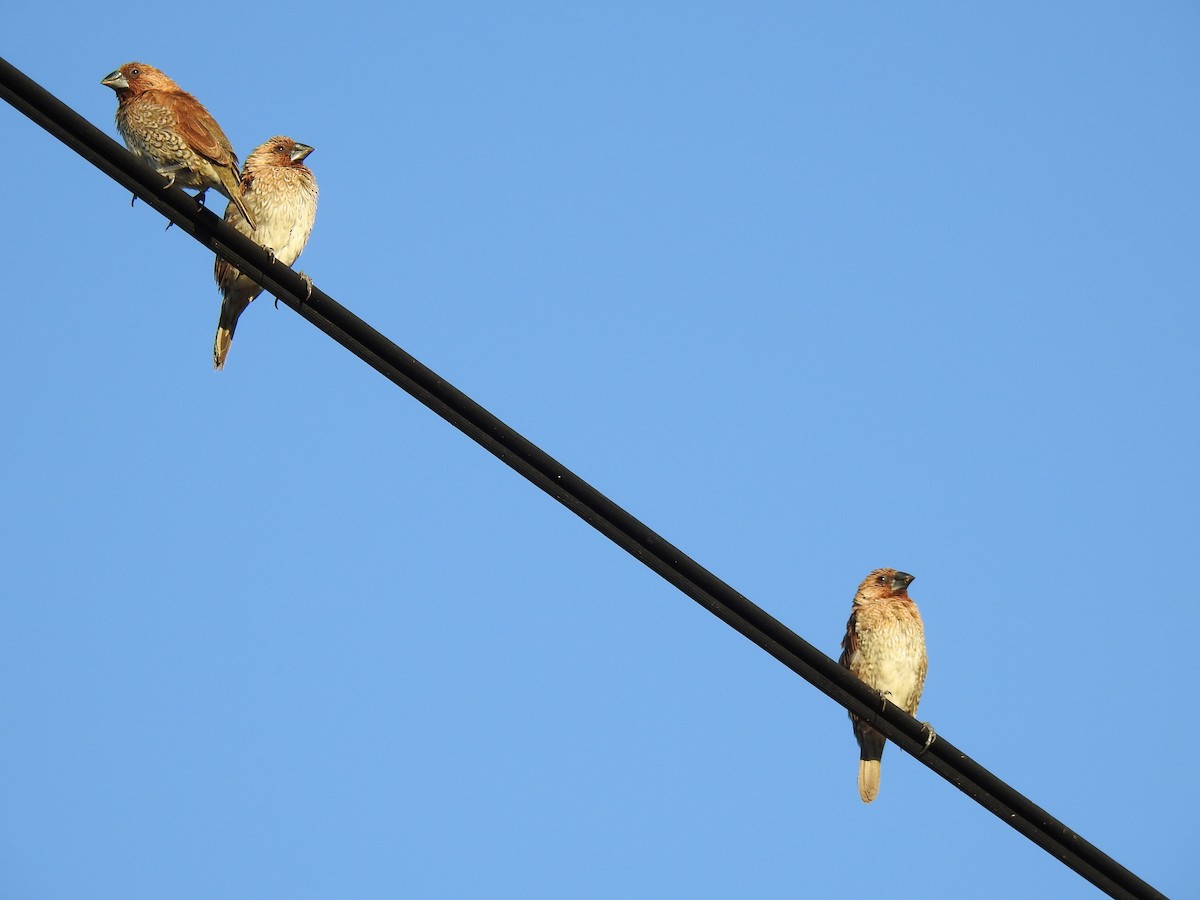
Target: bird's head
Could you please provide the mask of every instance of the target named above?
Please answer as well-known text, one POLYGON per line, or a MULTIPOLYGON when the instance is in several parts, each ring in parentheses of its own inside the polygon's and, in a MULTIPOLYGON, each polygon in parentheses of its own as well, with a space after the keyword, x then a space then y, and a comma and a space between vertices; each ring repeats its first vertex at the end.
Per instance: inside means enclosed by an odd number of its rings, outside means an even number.
POLYGON ((270 139, 255 149, 247 160, 248 167, 267 165, 283 167, 294 166, 302 166, 304 161, 314 148, 308 145, 295 141, 289 137, 280 135, 270 139))
POLYGON ((872 572, 864 579, 859 588, 859 594, 870 599, 902 598, 907 597, 907 589, 910 583, 914 580, 914 576, 891 568, 881 568, 872 572))
POLYGON ((164 73, 152 66, 139 62, 128 62, 101 79, 101 84, 111 87, 119 96, 135 96, 149 90, 178 89, 177 85, 164 73))

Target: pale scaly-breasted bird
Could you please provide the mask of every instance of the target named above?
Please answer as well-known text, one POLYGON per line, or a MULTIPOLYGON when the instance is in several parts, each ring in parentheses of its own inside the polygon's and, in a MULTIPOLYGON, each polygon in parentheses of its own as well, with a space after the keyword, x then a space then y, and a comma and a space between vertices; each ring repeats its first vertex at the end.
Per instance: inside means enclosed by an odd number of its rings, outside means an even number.
MULTIPOLYGON (((854 597, 839 663, 877 692, 883 698, 915 716, 928 668, 923 624, 917 607, 906 591, 914 576, 889 568, 881 568, 870 573, 861 583, 854 597)), ((880 761, 886 739, 881 733, 851 713, 854 733, 860 748, 858 787, 862 802, 872 802, 879 793, 880 761)), ((933 738, 933 731, 929 728, 929 743, 933 738)))
MULTIPOLYGON (((238 194, 238 160, 226 135, 205 107, 191 94, 182 90, 169 76, 152 66, 139 62, 129 62, 110 73, 100 82, 116 91, 118 102, 116 124, 127 148, 168 179, 167 188, 173 184, 198 190, 201 201, 207 188, 214 188, 238 205, 242 202, 238 194)), ((250 213, 242 209, 252 227, 256 224, 250 213)))
MULTIPOLYGON (((301 254, 312 231, 317 207, 318 189, 314 174, 303 162, 314 149, 285 136, 276 136, 256 148, 247 159, 240 182, 238 198, 257 217, 258 227, 253 236, 239 207, 230 202, 223 218, 241 233, 252 238, 286 265, 292 265, 301 254)), ((213 351, 214 367, 219 370, 224 366, 239 316, 264 288, 241 273, 230 263, 218 256, 215 262, 214 275, 223 298, 213 351)))

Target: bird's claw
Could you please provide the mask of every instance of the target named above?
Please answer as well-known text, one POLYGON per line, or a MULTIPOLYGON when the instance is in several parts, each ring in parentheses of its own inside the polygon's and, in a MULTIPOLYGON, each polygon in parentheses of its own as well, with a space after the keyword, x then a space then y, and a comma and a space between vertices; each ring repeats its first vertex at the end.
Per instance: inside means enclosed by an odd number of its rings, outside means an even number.
POLYGON ((927 732, 927 736, 924 744, 919 754, 924 754, 930 747, 936 738, 936 734, 931 724, 927 722, 921 723, 927 732))
MULTIPOLYGON (((313 287, 313 279, 301 270, 298 274, 306 286, 306 291, 302 302, 307 302, 312 295, 313 287)), ((278 299, 276 296, 274 303, 276 310, 278 307, 278 299)))

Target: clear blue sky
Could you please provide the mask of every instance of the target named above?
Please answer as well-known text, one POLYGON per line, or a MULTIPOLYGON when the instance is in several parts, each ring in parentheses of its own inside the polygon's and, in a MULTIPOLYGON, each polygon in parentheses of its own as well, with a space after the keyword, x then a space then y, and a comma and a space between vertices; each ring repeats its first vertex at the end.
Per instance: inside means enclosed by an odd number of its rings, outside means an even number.
MULTIPOLYGON (((856 583, 878 565, 914 572, 932 659, 920 718, 1168 895, 1200 895, 1194 862, 1198 547, 1197 293, 1200 11, 1194 4, 739 4, 451 4, 212 8, 190 20, 158 8, 108 10, 72 1, 10 8, 2 55, 114 137, 115 99, 99 78, 132 58, 158 65, 209 106, 242 156, 277 132, 311 144, 322 200, 301 268, 321 287, 830 655, 835 656, 856 583)), ((893 746, 884 756, 880 800, 864 807, 854 787, 858 753, 843 711, 286 309, 260 298, 242 318, 225 372, 210 369, 218 305, 210 253, 8 106, 4 106, 7 389, 2 394, 0 709, 4 725, 0 894, 13 898, 694 897, 894 896, 923 898, 1094 897, 1092 887, 893 746)))

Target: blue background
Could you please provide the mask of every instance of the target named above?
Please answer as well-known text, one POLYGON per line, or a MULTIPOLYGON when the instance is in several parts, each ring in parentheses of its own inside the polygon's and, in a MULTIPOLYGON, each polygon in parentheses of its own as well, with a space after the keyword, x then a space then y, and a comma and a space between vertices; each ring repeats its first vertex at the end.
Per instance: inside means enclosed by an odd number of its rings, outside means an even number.
MULTIPOLYGON (((877 565, 911 571, 932 657, 920 718, 1105 851, 1173 897, 1199 893, 1194 864, 1197 541, 1197 186, 1200 10, 1193 4, 914 4, 554 3, 105 8, 68 2, 10 9, 2 55, 115 138, 113 96, 99 78, 134 58, 161 67, 211 109, 241 155, 278 132, 310 144, 322 196, 313 238, 298 264, 318 285, 809 640, 835 656, 856 584, 877 565)), ((884 755, 880 800, 865 807, 855 793, 857 751, 843 711, 290 312, 263 297, 244 314, 224 373, 210 369, 218 305, 210 253, 14 110, 3 106, 5 318, 0 554, 5 594, 0 642, 0 894, 17 898, 364 897, 1093 897, 1090 885, 894 747, 884 755)))

